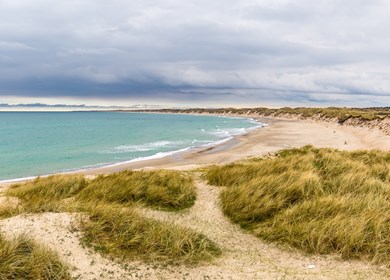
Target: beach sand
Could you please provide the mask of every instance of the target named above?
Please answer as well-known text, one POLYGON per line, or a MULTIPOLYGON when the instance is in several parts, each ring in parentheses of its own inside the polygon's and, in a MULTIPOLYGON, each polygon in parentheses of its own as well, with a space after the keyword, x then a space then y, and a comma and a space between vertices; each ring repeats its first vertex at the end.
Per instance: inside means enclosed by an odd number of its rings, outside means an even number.
MULTIPOLYGON (((73 225, 77 220, 72 213, 50 213, 21 215, 0 221, 0 230, 8 236, 18 235, 24 232, 58 252, 61 258, 73 267, 72 274, 81 279, 390 279, 390 270, 386 267, 374 265, 361 261, 342 261, 338 256, 307 256, 295 250, 285 250, 271 244, 267 244, 233 224, 222 214, 219 202, 220 188, 207 185, 198 174, 196 180, 198 195, 196 204, 187 211, 176 213, 169 213, 146 209, 141 209, 144 215, 154 219, 168 221, 191 228, 206 235, 223 249, 224 254, 214 262, 196 267, 176 266, 160 266, 137 261, 129 263, 126 271, 117 263, 81 246, 79 242, 79 234, 73 225)), ((390 136, 382 134, 380 131, 357 127, 341 126, 335 123, 295 120, 264 119, 260 117, 259 122, 270 124, 268 126, 254 130, 244 135, 238 136, 228 142, 212 147, 200 148, 159 159, 136 162, 84 171, 82 173, 91 176, 102 173, 107 173, 130 169, 166 168, 175 169, 191 169, 210 164, 224 164, 249 157, 264 156, 282 149, 309 145, 347 150, 368 149, 390 150, 390 136)), ((4 201, 0 203, 16 203, 4 201)), ((8 185, 3 183, 3 189, 8 185)))
MULTIPOLYGON (((260 157, 284 149, 312 145, 316 147, 324 147, 345 150, 374 149, 390 151, 390 136, 383 134, 380 130, 361 127, 343 126, 333 122, 314 121, 293 119, 257 118, 255 119, 261 123, 267 124, 267 126, 256 129, 242 135, 237 136, 226 142, 215 146, 195 148, 189 151, 182 152, 161 158, 116 164, 111 166, 90 169, 74 172, 92 176, 99 174, 106 174, 131 169, 145 169, 162 168, 182 170, 192 169, 203 166, 213 164, 225 164, 250 157, 260 157)), ((4 188, 12 184, 8 182, 0 182, 0 192, 4 188)))
POLYGON ((263 156, 269 153, 274 153, 282 149, 312 145, 316 147, 325 147, 346 150, 371 149, 390 150, 390 136, 382 133, 378 130, 371 130, 364 128, 338 125, 337 123, 330 123, 317 121, 277 119, 265 118, 257 118, 257 121, 267 124, 268 126, 256 129, 246 134, 238 136, 222 144, 216 146, 204 148, 199 148, 165 157, 163 158, 122 164, 83 171, 84 174, 93 175, 100 173, 109 173, 129 169, 152 168, 161 168, 192 169, 199 166, 211 164, 224 164, 249 157, 263 156))

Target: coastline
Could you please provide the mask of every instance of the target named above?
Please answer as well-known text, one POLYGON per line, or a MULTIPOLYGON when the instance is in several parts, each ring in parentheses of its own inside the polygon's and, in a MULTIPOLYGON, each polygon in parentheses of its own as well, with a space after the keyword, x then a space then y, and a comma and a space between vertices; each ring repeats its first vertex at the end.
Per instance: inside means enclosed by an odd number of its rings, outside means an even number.
MULTIPOLYGON (((315 120, 285 119, 287 118, 269 118, 240 115, 241 116, 230 116, 222 115, 226 117, 232 117, 251 118, 262 124, 268 124, 265 126, 260 126, 244 134, 234 136, 230 139, 216 145, 204 146, 182 151, 178 151, 166 156, 159 158, 133 160, 121 163, 116 163, 111 165, 93 168, 60 173, 54 174, 81 174, 92 176, 117 172, 129 169, 150 169, 161 168, 186 170, 213 164, 227 164, 239 160, 252 157, 258 157, 274 153, 282 149, 300 147, 307 145, 312 145, 318 147, 323 147, 334 148, 342 150, 352 150, 367 149, 390 150, 390 136, 385 134, 378 130, 369 129, 361 127, 346 126, 342 126, 336 123, 326 122, 315 120)), ((19 182, 23 182, 37 177, 31 177, 12 180, 0 181, 0 188, 19 182)))
MULTIPOLYGON (((194 178, 197 195, 195 204, 187 210, 180 212, 164 212, 150 208, 137 208, 145 218, 158 221, 167 222, 199 232, 213 241, 223 250, 223 255, 212 262, 199 266, 162 266, 141 261, 128 261, 125 269, 119 263, 81 245, 80 240, 82 232, 76 227, 83 212, 46 211, 41 213, 24 213, 1 220, 1 230, 7 236, 11 237, 26 233, 33 239, 59 255, 64 263, 70 265, 75 276, 87 279, 112 279, 127 278, 131 279, 186 278, 196 279, 201 278, 229 279, 263 279, 284 278, 288 275, 313 279, 351 279, 358 275, 365 279, 388 279, 390 274, 387 267, 371 263, 365 260, 343 260, 339 255, 308 255, 296 250, 289 250, 272 243, 267 243, 243 230, 231 222, 222 211, 220 197, 223 188, 209 184, 197 174, 187 174, 194 178)), ((210 164, 223 164, 254 156, 266 156, 284 148, 299 147, 309 144, 319 147, 330 147, 344 150, 371 149, 390 150, 390 137, 380 132, 356 127, 348 127, 316 121, 268 119, 261 118, 257 120, 271 124, 236 137, 222 144, 210 147, 205 147, 183 152, 163 158, 77 172, 91 179, 98 174, 115 172, 127 169, 175 169, 184 170, 197 168, 210 164)), ((6 209, 18 206, 19 200, 0 196, 0 204, 6 209)), ((5 190, 10 183, 4 185, 0 184, 0 193, 5 190)), ((62 202, 67 203, 69 198, 64 198, 62 202)))
MULTIPOLYGON (((113 173, 118 167, 121 171, 123 166, 143 164, 150 161, 163 159, 167 157, 173 157, 177 154, 186 153, 195 150, 207 149, 222 145, 227 142, 238 136, 263 127, 268 125, 264 123, 259 123, 254 117, 238 116, 233 116, 213 115, 213 117, 217 117, 231 119, 241 119, 253 124, 254 126, 246 128, 239 128, 245 132, 237 132, 230 134, 230 133, 224 138, 198 146, 190 146, 170 151, 162 152, 158 152, 149 156, 143 156, 124 161, 104 163, 104 162, 98 164, 87 166, 89 165, 76 168, 72 168, 60 171, 50 172, 44 174, 13 178, 0 180, 0 192, 2 187, 32 180, 38 177, 46 177, 61 174, 91 174, 99 173, 98 170, 114 170, 113 173)), ((121 112, 124 113, 131 113, 159 114, 161 113, 139 112, 121 112)), ((201 116, 201 114, 182 114, 187 115, 201 116)), ((174 113, 164 113, 162 114, 177 115, 174 113)))
MULTIPOLYGON (((65 174, 80 173, 102 168, 110 168, 136 162, 142 162, 155 159, 158 159, 195 149, 207 148, 211 146, 219 145, 238 135, 243 134, 265 125, 257 122, 253 118, 247 117, 223 116, 210 116, 210 119, 215 119, 215 128, 201 125, 203 135, 210 134, 211 136, 204 138, 204 136, 194 133, 189 136, 184 127, 182 134, 192 138, 180 138, 180 130, 178 128, 180 141, 175 136, 177 132, 168 130, 170 137, 163 136, 161 141, 158 136, 163 131, 154 131, 151 128, 152 133, 139 144, 118 144, 123 143, 128 139, 128 135, 119 134, 119 142, 117 141, 117 148, 114 143, 113 148, 108 148, 104 146, 107 142, 97 148, 99 153, 116 154, 116 148, 120 152, 128 149, 132 152, 143 151, 151 151, 148 153, 139 153, 115 158, 106 157, 96 158, 94 162, 90 163, 86 162, 77 162, 63 167, 51 168, 50 163, 43 165, 39 172, 15 172, 14 176, 5 176, 0 179, 0 184, 21 182, 39 177, 45 177, 56 174, 65 174), (229 124, 230 120, 236 120, 230 128, 229 124)), ((107 113, 138 114, 143 114, 140 112, 110 112, 107 113)), ((68 150, 62 146, 55 149, 60 153, 68 150)), ((144 114, 151 115, 160 115, 157 113, 152 113, 144 112, 144 114)), ((201 121, 209 116, 201 116, 200 121, 201 121)), ((193 114, 194 120, 199 117, 193 114)), ((174 114, 168 114, 175 118, 174 114)), ((153 116, 157 119, 161 116, 153 116)), ((30 152, 27 148, 25 152, 30 152)), ((195 126, 194 131, 198 130, 195 126)), ((86 147, 87 152, 89 147, 86 147)))
POLYGON ((158 159, 129 163, 112 167, 104 167, 86 171, 81 173, 88 175, 95 175, 101 173, 108 173, 122 171, 128 169, 163 168, 178 169, 190 169, 211 164, 227 164, 232 162, 250 157, 263 156, 267 154, 276 152, 282 149, 300 147, 307 145, 312 145, 318 147, 325 147, 343 150, 375 149, 382 150, 390 150, 390 136, 383 134, 379 131, 375 131, 357 127, 341 126, 335 123, 330 123, 318 121, 277 119, 273 118, 260 118, 255 119, 261 123, 265 123, 270 125, 253 130, 243 135, 234 136, 231 140, 219 145, 206 148, 196 148, 192 150, 158 159))

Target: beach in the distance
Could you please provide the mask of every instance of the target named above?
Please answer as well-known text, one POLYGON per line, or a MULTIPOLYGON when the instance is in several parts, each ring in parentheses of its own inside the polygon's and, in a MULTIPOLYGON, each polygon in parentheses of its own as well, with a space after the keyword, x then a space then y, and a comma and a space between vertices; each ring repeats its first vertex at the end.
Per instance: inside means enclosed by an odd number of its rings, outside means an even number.
POLYGON ((232 139, 224 143, 206 148, 203 147, 169 156, 160 159, 148 160, 137 162, 120 164, 115 166, 99 168, 83 171, 86 174, 91 175, 121 171, 126 169, 159 168, 190 169, 204 165, 215 164, 224 164, 251 157, 260 157, 270 153, 274 153, 280 150, 308 145, 346 150, 375 149, 388 151, 390 148, 390 136, 384 134, 378 130, 370 130, 360 127, 342 126, 336 123, 306 120, 290 119, 262 118, 257 118, 257 122, 269 124, 267 126, 256 129, 245 134, 236 136, 232 139))
MULTIPOLYGON (((81 279, 188 279, 199 279, 210 275, 214 279, 270 279, 292 274, 313 279, 351 279, 352 276, 361 275, 363 279, 388 279, 388 268, 359 260, 342 260, 336 255, 323 256, 303 254, 297 250, 287 250, 275 244, 268 244, 232 223, 221 208, 222 203, 221 194, 226 188, 214 185, 202 177, 207 175, 208 166, 217 164, 224 168, 224 164, 232 163, 254 157, 268 158, 264 160, 252 162, 273 164, 277 151, 309 145, 319 148, 334 148, 338 150, 390 150, 390 136, 377 129, 369 129, 364 127, 341 125, 336 122, 328 121, 256 117, 256 121, 267 126, 250 129, 245 133, 228 138, 222 143, 214 143, 206 147, 198 147, 159 158, 123 163, 73 172, 69 175, 81 174, 86 176, 57 176, 33 182, 26 189, 27 193, 36 182, 55 181, 49 188, 41 187, 32 189, 40 192, 38 197, 33 196, 31 200, 45 200, 46 192, 51 193, 51 189, 62 191, 61 182, 67 178, 76 178, 71 180, 85 180, 91 185, 95 180, 102 182, 109 180, 96 193, 103 192, 124 193, 118 199, 127 198, 126 192, 139 184, 140 180, 146 180, 147 185, 157 183, 147 177, 155 174, 181 174, 182 178, 188 177, 196 189, 196 198, 193 206, 178 212, 162 211, 141 205, 134 208, 145 219, 173 226, 182 227, 199 232, 217 244, 223 251, 223 255, 208 263, 193 266, 179 265, 157 266, 141 260, 126 261, 130 266, 125 268, 114 260, 108 259, 92 250, 86 250, 80 238, 80 230, 74 230, 82 214, 71 209, 78 206, 78 196, 47 202, 38 208, 24 211, 22 200, 8 196, 12 182, 0 183, 0 203, 2 212, 11 216, 0 221, 1 228, 9 236, 18 235, 27 231, 32 238, 56 251, 66 263, 75 268, 75 274, 81 275, 81 279), (134 175, 135 182, 129 181, 122 185, 111 185, 110 181, 134 175), (145 170, 150 172, 119 172, 126 170, 145 170), (21 209, 19 215, 13 214, 14 209, 21 209), (113 174, 101 178, 98 174, 113 174), (138 177, 140 173, 146 175, 138 177)), ((112 223, 121 223, 119 211, 113 217, 112 223)), ((93 204, 104 203, 106 197, 112 197, 108 193, 93 204)), ((228 169, 223 172, 221 178, 229 175, 228 169)), ((141 232, 142 236, 150 236, 150 232, 141 232)), ((289 165, 286 174, 295 168, 289 165)), ((88 194, 88 198, 95 196, 94 192, 88 194)), ((174 186, 171 180, 168 189, 174 186)), ((24 188, 23 184, 13 188, 24 188)), ((117 243, 118 238, 110 238, 117 243)), ((91 190, 100 186, 96 184, 91 190)))
POLYGON ((2 156, 0 160, 0 181, 5 180, 17 181, 36 176, 43 176, 55 173, 63 173, 95 169, 99 167, 113 167, 127 163, 132 163, 152 159, 156 159, 201 147, 208 148, 225 142, 236 136, 265 125, 248 118, 167 114, 118 112, 4 112, 0 114, 0 129, 3 135, 1 139, 0 152, 2 156))
MULTIPOLYGON (((215 143, 205 147, 197 147, 189 150, 179 151, 169 155, 148 159, 143 159, 126 162, 119 162, 114 164, 93 168, 71 171, 64 173, 80 173, 88 175, 106 174, 131 169, 167 168, 172 169, 193 169, 201 166, 213 164, 224 164, 251 157, 259 157, 285 149, 310 145, 317 147, 325 147, 343 150, 375 149, 382 150, 390 150, 390 137, 378 130, 359 127, 347 126, 343 126, 333 122, 326 122, 310 120, 271 118, 258 117, 256 120, 259 124, 266 124, 257 127, 244 134, 234 136, 222 141, 222 143, 215 143)), ((14 181, 10 181, 0 182, 1 186, 11 185, 14 181)), ((251 118, 254 116, 245 116, 251 118)))
POLYGON ((390 279, 390 54, 388 33, 390 1, 176 1, 52 1, 2 0, 0 7, 0 279, 107 280, 129 279, 166 280, 251 280, 300 279, 311 280, 390 279))

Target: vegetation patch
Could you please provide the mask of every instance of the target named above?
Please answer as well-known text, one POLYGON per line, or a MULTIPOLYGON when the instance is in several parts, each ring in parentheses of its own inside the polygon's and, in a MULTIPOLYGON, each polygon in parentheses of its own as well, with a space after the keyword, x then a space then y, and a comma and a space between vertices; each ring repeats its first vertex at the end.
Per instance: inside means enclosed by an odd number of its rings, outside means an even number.
POLYGON ((56 254, 38 244, 23 236, 12 240, 7 240, 0 234, 0 280, 17 279, 29 279, 33 280, 48 279, 56 279, 61 280, 72 279, 68 271, 68 267, 61 262, 56 254))
POLYGON ((226 187, 221 194, 221 200, 224 213, 235 222, 248 229, 261 238, 298 248, 310 253, 339 253, 345 259, 353 258, 368 259, 378 263, 389 263, 390 259, 390 153, 375 151, 346 152, 329 149, 316 149, 310 146, 302 148, 282 151, 274 159, 212 167, 204 174, 209 183, 226 187))
POLYGON ((94 202, 105 202, 110 204, 114 203, 127 205, 138 202, 157 208, 165 210, 179 210, 190 207, 194 204, 196 193, 195 185, 191 176, 185 176, 181 173, 177 171, 159 170, 146 172, 142 171, 126 171, 104 176, 100 176, 90 182, 90 184, 80 192, 77 198, 83 201, 94 202))
POLYGON ((180 113, 195 113, 202 114, 206 113, 211 114, 230 114, 245 115, 256 114, 266 116, 276 116, 291 115, 303 118, 308 118, 317 117, 325 119, 336 119, 341 124, 351 118, 357 119, 363 121, 381 120, 390 116, 390 107, 366 108, 348 108, 344 107, 312 108, 299 107, 295 108, 286 107, 275 109, 261 107, 259 108, 227 108, 207 109, 203 108, 185 109, 171 109, 145 110, 151 112, 180 113))
POLYGON ((125 209, 116 208, 107 205, 96 207, 90 210, 90 218, 82 223, 82 228, 85 234, 83 239, 86 244, 93 247, 101 252, 125 259, 143 259, 149 261, 158 261, 178 263, 182 262, 193 263, 209 260, 214 257, 220 255, 221 252, 215 244, 204 236, 188 229, 179 227, 173 224, 160 222, 142 217, 134 210, 130 208, 125 209))
MULTIPOLYGON (((17 197, 20 201, 19 212, 58 212, 80 210, 86 205, 99 203, 103 202, 107 204, 121 204, 124 206, 129 206, 135 203, 139 203, 163 210, 179 210, 191 207, 194 203, 196 196, 196 191, 192 176, 185 176, 181 173, 177 171, 160 170, 147 172, 143 171, 127 171, 106 175, 101 175, 92 180, 87 180, 81 175, 57 175, 46 177, 40 177, 30 182, 12 185, 5 193, 8 197, 17 197)), ((11 212, 6 209, 0 209, 0 216, 7 217, 11 212)))
POLYGON ((81 175, 53 175, 55 176, 43 177, 39 177, 29 182, 13 185, 4 193, 8 196, 12 196, 20 199, 22 208, 21 211, 30 212, 55 212, 60 211, 69 206, 68 203, 62 203, 64 200, 72 198, 88 185, 88 181, 81 175))
MULTIPOLYGON (((82 229, 85 243, 106 254, 125 259, 141 259, 149 261, 159 261, 175 263, 195 263, 209 260, 221 253, 218 247, 211 241, 204 236, 188 229, 179 227, 167 222, 160 222, 144 217, 133 209, 136 204, 140 204, 163 210, 175 211, 193 206, 196 196, 196 189, 191 175, 175 171, 158 170, 160 171, 142 172, 128 171, 100 176, 92 180, 86 180, 82 175, 59 175, 36 179, 30 182, 11 186, 6 192, 7 198, 17 198, 17 203, 14 208, 0 207, 0 217, 6 217, 25 212, 55 212, 72 211, 85 212, 89 218, 82 219, 82 229)), ((6 259, 11 257, 5 255, 6 259)))

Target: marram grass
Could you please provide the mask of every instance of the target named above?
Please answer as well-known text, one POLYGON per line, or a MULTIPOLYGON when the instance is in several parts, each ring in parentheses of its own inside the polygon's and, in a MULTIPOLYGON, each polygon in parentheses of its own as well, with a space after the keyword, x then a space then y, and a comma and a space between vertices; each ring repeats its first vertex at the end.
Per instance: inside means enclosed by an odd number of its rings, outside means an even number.
POLYGON ((180 263, 196 263, 202 261, 207 261, 221 254, 220 249, 211 241, 204 236, 191 230, 174 225, 170 223, 162 222, 144 218, 133 209, 129 208, 125 209, 104 205, 100 205, 90 210, 90 218, 82 221, 82 228, 84 232, 84 242, 88 245, 93 247, 99 251, 117 257, 125 259, 142 259, 148 261, 154 261, 180 263))
POLYGON ((339 107, 317 108, 310 108, 300 107, 294 108, 286 107, 275 109, 264 108, 260 107, 261 108, 229 108, 207 109, 170 109, 152 110, 150 111, 181 113, 199 113, 222 114, 236 114, 241 115, 256 114, 264 116, 283 116, 287 115, 300 117, 303 118, 309 118, 318 117, 324 119, 336 119, 341 125, 349 119, 357 119, 364 122, 367 122, 375 120, 381 120, 390 116, 390 107, 376 108, 345 108, 339 107))
POLYGON ((263 239, 298 248, 306 252, 323 254, 337 253, 346 259, 358 258, 370 260, 377 263, 390 263, 390 153, 370 151, 345 152, 329 149, 317 149, 307 146, 302 148, 282 151, 273 159, 210 167, 205 175, 209 183, 226 187, 221 194, 221 200, 224 213, 237 223, 253 232, 257 236, 263 239))
POLYGON ((80 175, 55 175, 47 177, 39 177, 31 181, 25 183, 12 185, 5 193, 7 196, 16 197, 20 200, 22 211, 27 212, 57 212, 65 209, 68 203, 63 203, 65 199, 69 199, 73 197, 89 184, 84 177, 80 175))
POLYGON ((126 171, 98 177, 89 183, 87 187, 82 190, 77 197, 78 199, 89 202, 96 202, 117 203, 125 205, 131 204, 135 202, 142 203, 146 205, 164 210, 179 210, 193 206, 196 196, 195 186, 191 176, 186 176, 177 171, 159 170, 146 172, 138 171, 126 171))
POLYGON ((26 183, 12 185, 6 192, 6 195, 19 198, 24 212, 58 212, 65 211, 78 206, 82 207, 83 204, 96 204, 102 202, 109 204, 121 204, 127 206, 138 203, 158 209, 175 211, 191 207, 194 203, 196 196, 195 186, 191 176, 186 176, 177 171, 160 170, 156 171, 127 171, 106 175, 102 175, 92 180, 87 180, 81 175, 55 175, 47 177, 42 177, 26 183))
POLYGON ((4 236, 0 235, 0 280, 20 279, 33 280, 63 280, 72 279, 69 273, 67 266, 61 262, 56 254, 47 249, 24 236, 23 236, 10 240, 5 239, 4 236))
POLYGON ((159 261, 170 263, 196 263, 209 260, 221 254, 220 248, 206 237, 189 229, 180 227, 171 223, 156 221, 143 216, 134 210, 134 206, 141 205, 156 208, 160 210, 176 211, 193 206, 196 196, 196 189, 191 175, 176 171, 159 170, 157 171, 127 171, 106 175, 99 176, 92 180, 86 180, 82 175, 58 175, 42 178, 38 178, 30 182, 14 185, 6 191, 6 195, 16 197, 19 201, 18 206, 9 210, 0 208, 0 217, 5 217, 24 212, 64 212, 73 211, 84 212, 87 218, 82 219, 81 227, 85 243, 104 253, 117 258, 130 259, 141 259, 152 262, 159 261))

